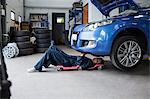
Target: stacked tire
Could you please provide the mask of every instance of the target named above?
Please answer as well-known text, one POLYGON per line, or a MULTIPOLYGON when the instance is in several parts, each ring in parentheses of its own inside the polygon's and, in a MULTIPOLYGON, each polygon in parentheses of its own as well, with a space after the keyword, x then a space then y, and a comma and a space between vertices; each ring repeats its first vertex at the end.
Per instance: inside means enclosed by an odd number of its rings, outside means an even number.
POLYGON ((19 56, 30 55, 34 53, 34 49, 32 43, 30 41, 30 32, 28 31, 15 31, 13 34, 13 41, 15 41, 16 42, 19 49, 19 56))
POLYGON ((51 37, 52 31, 45 29, 38 29, 36 30, 35 30, 36 44, 36 52, 39 53, 43 53, 49 48, 51 40, 51 37))

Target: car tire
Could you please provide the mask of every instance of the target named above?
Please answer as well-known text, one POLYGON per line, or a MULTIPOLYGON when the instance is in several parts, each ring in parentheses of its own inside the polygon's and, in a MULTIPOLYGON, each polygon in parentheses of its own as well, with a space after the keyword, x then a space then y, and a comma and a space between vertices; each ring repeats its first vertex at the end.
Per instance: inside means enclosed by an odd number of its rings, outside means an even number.
POLYGON ((30 37, 28 36, 24 36, 20 37, 15 37, 14 40, 16 42, 25 42, 30 41, 30 37))
POLYGON ((20 49, 33 48, 33 46, 31 42, 18 42, 17 45, 19 49, 20 49))
POLYGON ((30 36, 30 32, 29 31, 25 31, 21 30, 23 31, 16 31, 13 33, 14 37, 19 37, 26 36, 30 36))
POLYGON ((36 48, 36 52, 40 53, 44 53, 48 48, 36 48))
POLYGON ((36 34, 36 38, 39 39, 46 39, 50 38, 50 34, 49 33, 46 33, 42 34, 36 34))
POLYGON ((19 56, 30 55, 34 53, 34 49, 32 48, 29 48, 25 49, 20 49, 19 52, 19 56))
POLYGON ((47 43, 41 44, 40 43, 36 45, 38 46, 36 47, 41 48, 49 48, 50 44, 51 43, 47 43))
POLYGON ((40 44, 43 43, 41 44, 46 43, 50 43, 51 41, 49 38, 47 39, 37 39, 36 42, 40 44))
POLYGON ((133 36, 125 36, 118 38, 114 43, 112 49, 110 57, 113 65, 117 68, 124 71, 130 70, 134 69, 137 65, 142 60, 143 56, 143 50, 141 44, 138 39, 137 37, 133 36))
POLYGON ((50 35, 51 31, 50 30, 44 29, 36 29, 35 32, 36 34, 40 34, 49 33, 50 35))

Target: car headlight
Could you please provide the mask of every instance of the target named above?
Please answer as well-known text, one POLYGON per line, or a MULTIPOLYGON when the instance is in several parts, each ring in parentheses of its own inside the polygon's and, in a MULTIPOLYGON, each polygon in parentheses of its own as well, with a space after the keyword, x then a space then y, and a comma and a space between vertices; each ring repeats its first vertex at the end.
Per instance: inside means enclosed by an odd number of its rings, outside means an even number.
POLYGON ((98 27, 106 25, 113 23, 113 20, 107 20, 103 21, 94 23, 91 24, 86 26, 83 30, 84 31, 93 31, 98 27))
POLYGON ((96 41, 94 40, 82 40, 81 47, 89 48, 93 48, 96 47, 96 41))

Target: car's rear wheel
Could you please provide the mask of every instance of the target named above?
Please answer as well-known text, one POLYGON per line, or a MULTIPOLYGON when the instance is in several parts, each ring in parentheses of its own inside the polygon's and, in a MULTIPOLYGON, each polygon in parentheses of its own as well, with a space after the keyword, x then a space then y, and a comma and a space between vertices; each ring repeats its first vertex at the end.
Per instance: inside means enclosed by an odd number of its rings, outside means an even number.
POLYGON ((141 60, 143 56, 143 52, 140 41, 134 36, 122 36, 124 37, 119 37, 121 38, 117 39, 113 45, 113 46, 111 54, 111 60, 114 66, 118 68, 118 69, 125 70, 130 70, 136 67, 137 65, 141 60))

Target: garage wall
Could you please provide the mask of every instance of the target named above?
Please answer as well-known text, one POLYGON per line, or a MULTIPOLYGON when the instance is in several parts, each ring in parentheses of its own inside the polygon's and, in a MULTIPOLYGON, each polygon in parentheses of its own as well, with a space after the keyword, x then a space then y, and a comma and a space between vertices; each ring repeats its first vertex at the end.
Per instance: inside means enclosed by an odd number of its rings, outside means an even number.
POLYGON ((90 0, 82 0, 83 4, 84 7, 88 2, 88 22, 92 22, 101 20, 105 18, 97 8, 92 4, 90 0))
POLYGON ((68 23, 69 19, 69 9, 59 9, 45 8, 26 8, 26 13, 25 17, 26 15, 25 19, 26 21, 30 21, 29 20, 30 13, 48 13, 48 17, 49 19, 48 18, 50 31, 52 28, 52 13, 65 13, 66 14, 66 18, 65 22, 66 20, 65 26, 66 24, 65 28, 67 31, 69 27, 68 23))
POLYGON ((88 2, 88 0, 82 0, 83 4, 84 7, 88 2))
POLYGON ((49 28, 52 29, 52 13, 65 13, 66 15, 66 20, 64 21, 66 21, 65 25, 66 25, 65 27, 67 31, 69 27, 68 23, 69 19, 69 9, 73 8, 72 7, 73 2, 77 2, 80 0, 25 0, 25 20, 28 21, 29 21, 29 17, 30 13, 48 13, 49 23, 49 28))
MULTIPOLYGON (((93 22, 102 20, 106 18, 95 6, 95 5, 92 4, 90 0, 88 0, 89 6, 88 10, 89 8, 89 22, 93 22)), ((111 11, 110 16, 113 16, 118 14, 119 13, 119 9, 113 9, 115 10, 111 11)))
POLYGON ((83 8, 83 23, 86 24, 88 23, 88 4, 86 4, 83 8))
POLYGON ((9 32, 10 28, 10 26, 14 26, 13 25, 11 21, 10 15, 11 11, 15 12, 15 17, 17 22, 18 20, 18 16, 20 15, 23 19, 23 0, 6 0, 6 5, 7 3, 6 8, 6 32, 9 32))
POLYGON ((89 22, 92 22, 101 20, 105 18, 105 16, 103 16, 99 10, 95 7, 96 6, 92 4, 90 0, 88 0, 89 6, 89 22))
POLYGON ((25 0, 26 4, 26 6, 31 6, 29 7, 33 6, 31 7, 38 7, 36 6, 41 7, 47 7, 60 8, 71 8, 72 7, 72 3, 80 0, 25 0))

